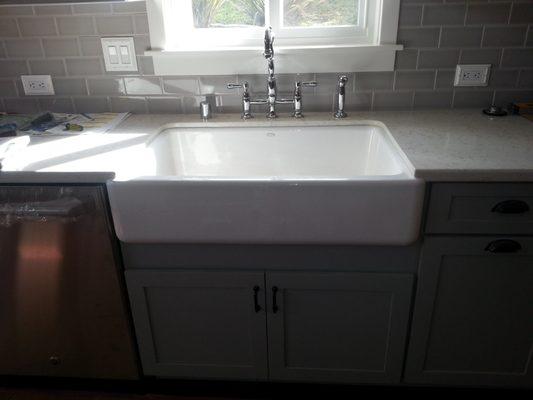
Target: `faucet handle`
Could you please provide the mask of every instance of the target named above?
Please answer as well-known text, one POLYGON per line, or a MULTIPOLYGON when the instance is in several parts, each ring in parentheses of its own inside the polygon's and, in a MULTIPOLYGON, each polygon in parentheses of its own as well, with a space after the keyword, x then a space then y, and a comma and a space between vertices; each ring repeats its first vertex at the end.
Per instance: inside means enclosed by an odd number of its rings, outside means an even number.
POLYGON ((318 86, 318 83, 315 81, 306 81, 308 82, 295 81, 295 96, 299 96, 301 92, 301 87, 314 87, 318 86))
POLYGON ((245 93, 247 93, 249 88, 249 83, 246 81, 245 80, 242 84, 234 83, 229 83, 226 85, 227 89, 234 89, 243 88, 245 93))

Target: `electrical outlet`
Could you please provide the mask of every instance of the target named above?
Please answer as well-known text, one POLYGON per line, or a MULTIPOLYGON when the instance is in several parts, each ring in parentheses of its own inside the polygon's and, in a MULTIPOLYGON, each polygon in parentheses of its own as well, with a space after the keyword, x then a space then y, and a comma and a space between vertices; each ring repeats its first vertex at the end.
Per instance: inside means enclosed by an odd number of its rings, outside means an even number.
POLYGON ((457 65, 455 77, 454 86, 487 86, 490 72, 491 64, 481 64, 479 65, 457 65))
POLYGON ((22 75, 21 79, 25 95, 54 95, 55 93, 51 77, 50 75, 22 75))

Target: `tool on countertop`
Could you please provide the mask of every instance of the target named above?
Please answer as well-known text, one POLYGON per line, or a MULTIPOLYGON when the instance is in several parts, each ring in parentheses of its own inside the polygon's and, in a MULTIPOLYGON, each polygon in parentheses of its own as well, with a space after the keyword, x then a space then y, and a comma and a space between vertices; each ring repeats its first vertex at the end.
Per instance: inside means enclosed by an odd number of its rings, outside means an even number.
POLYGON ((516 115, 520 115, 527 119, 531 121, 533 121, 533 103, 512 103, 509 108, 511 113, 516 115))

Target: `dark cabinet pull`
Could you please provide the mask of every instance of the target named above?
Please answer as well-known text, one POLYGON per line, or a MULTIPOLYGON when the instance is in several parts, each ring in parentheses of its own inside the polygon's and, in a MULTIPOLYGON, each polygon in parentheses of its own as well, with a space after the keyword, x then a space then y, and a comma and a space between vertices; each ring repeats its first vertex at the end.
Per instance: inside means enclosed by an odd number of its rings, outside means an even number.
POLYGON ((521 200, 508 200, 497 203, 492 209, 492 212, 503 214, 522 214, 528 212, 530 209, 529 205, 525 202, 521 200))
POLYGON ((256 285, 253 289, 254 293, 254 308, 256 313, 260 312, 262 309, 263 308, 259 305, 258 298, 258 294, 260 290, 260 287, 256 285))
POLYGON ((277 286, 273 286, 272 289, 272 294, 273 298, 272 309, 273 313, 277 313, 279 309, 278 305, 277 304, 277 294, 278 290, 279 290, 277 286))
POLYGON ((489 243, 485 249, 487 251, 493 253, 514 253, 519 251, 523 248, 519 243, 513 240, 507 239, 499 239, 501 240, 496 240, 489 243))

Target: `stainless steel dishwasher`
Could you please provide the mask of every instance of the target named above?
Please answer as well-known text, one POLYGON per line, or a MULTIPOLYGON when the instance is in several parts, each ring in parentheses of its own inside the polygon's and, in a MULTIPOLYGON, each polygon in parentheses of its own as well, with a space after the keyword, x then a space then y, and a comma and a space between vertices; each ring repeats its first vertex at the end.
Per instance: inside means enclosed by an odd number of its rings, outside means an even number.
POLYGON ((138 377, 138 366, 119 265, 103 186, 0 186, 0 375, 27 375, 95 378, 134 379, 138 377))

